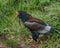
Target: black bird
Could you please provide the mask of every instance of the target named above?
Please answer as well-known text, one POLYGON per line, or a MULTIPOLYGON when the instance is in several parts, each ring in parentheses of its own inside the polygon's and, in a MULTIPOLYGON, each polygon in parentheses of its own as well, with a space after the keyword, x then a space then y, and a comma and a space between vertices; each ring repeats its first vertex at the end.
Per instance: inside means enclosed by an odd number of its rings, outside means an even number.
POLYGON ((37 41, 37 40, 39 36, 39 34, 47 34, 51 32, 54 32, 55 30, 53 27, 48 24, 44 22, 40 19, 35 18, 31 16, 31 15, 24 11, 19 11, 15 13, 17 14, 17 16, 21 19, 25 26, 31 31, 33 40, 37 41))

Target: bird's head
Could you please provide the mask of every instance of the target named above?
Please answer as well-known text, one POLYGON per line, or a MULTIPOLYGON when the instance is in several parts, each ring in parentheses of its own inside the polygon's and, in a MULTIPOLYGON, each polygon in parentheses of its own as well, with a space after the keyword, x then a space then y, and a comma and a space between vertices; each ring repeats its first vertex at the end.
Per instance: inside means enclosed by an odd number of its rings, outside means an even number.
POLYGON ((22 18, 20 19, 24 22, 28 20, 30 16, 31 15, 24 11, 19 11, 17 12, 16 13, 19 18, 22 18))

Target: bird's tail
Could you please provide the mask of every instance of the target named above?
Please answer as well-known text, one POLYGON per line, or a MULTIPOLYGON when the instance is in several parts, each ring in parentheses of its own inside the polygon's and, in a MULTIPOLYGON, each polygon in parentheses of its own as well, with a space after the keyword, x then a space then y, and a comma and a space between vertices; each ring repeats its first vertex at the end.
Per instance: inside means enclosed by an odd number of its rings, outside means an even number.
POLYGON ((51 27, 50 32, 54 32, 55 30, 56 29, 52 28, 51 27))
POLYGON ((60 34, 59 31, 60 29, 55 28, 51 28, 51 32, 55 32, 59 34, 60 34))

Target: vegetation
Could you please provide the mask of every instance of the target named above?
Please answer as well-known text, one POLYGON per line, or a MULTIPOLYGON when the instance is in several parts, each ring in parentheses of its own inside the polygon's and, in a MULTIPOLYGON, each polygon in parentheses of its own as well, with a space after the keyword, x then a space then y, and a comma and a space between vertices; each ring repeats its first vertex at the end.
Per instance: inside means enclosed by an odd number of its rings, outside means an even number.
POLYGON ((27 11, 28 13, 37 18, 41 19, 49 24, 53 26, 53 27, 58 29, 56 34, 56 32, 54 32, 49 35, 46 36, 48 37, 46 41, 41 41, 40 39, 40 42, 38 42, 41 46, 43 48, 47 48, 45 47, 50 48, 56 48, 60 47, 59 44, 60 46, 60 1, 58 0, 0 0, 0 35, 6 34, 4 39, 3 40, 3 41, 6 45, 11 46, 18 44, 18 42, 22 42, 21 41, 20 39, 19 41, 20 37, 23 38, 24 42, 25 40, 26 45, 29 45, 30 42, 26 39, 30 38, 28 37, 32 35, 31 34, 29 30, 24 26, 20 19, 16 16, 15 12, 21 10, 27 11))

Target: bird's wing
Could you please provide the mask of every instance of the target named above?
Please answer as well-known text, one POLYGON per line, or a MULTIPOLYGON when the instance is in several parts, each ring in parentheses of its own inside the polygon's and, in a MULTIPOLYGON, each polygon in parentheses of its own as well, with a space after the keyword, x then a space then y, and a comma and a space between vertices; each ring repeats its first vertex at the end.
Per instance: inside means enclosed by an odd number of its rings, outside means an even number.
POLYGON ((45 25, 43 25, 34 20, 31 20, 27 21, 24 23, 29 29, 34 30, 39 30, 39 29, 43 30, 45 27, 45 25))

